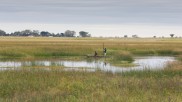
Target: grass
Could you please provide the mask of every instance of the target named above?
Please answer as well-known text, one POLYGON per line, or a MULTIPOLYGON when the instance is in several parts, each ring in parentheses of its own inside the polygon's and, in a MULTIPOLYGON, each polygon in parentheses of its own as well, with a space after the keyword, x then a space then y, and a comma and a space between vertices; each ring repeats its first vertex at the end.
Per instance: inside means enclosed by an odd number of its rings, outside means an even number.
POLYGON ((89 54, 94 54, 94 51, 97 51, 100 56, 102 53, 103 43, 108 50, 107 53, 108 56, 114 56, 115 53, 127 52, 130 53, 135 56, 136 55, 169 55, 173 56, 174 55, 182 55, 182 40, 178 39, 127 39, 123 39, 101 38, 52 38, 48 38, 36 37, 32 38, 20 37, 0 37, 0 57, 1 59, 10 58, 21 58, 25 59, 38 58, 44 58, 57 57, 61 58, 64 57, 68 57, 83 56, 89 54))
POLYGON ((122 73, 100 72, 102 71, 90 72, 68 71, 64 71, 58 70, 57 66, 61 68, 64 66, 58 66, 53 63, 52 70, 49 71, 41 69, 45 65, 35 66, 33 62, 31 67, 25 68, 21 70, 11 71, 0 71, 0 102, 25 102, 23 101, 32 102, 63 102, 85 102, 89 101, 100 102, 181 102, 182 100, 182 53, 182 39, 124 39, 102 38, 48 38, 36 37, 32 38, 24 37, 0 37, 0 60, 26 60, 57 59, 80 60, 87 54, 93 54, 96 50, 100 56, 102 53, 102 44, 104 43, 107 50, 107 55, 112 58, 107 59, 117 65, 123 64, 127 65, 128 63, 133 61, 133 56, 137 56, 158 55, 177 56, 179 61, 168 65, 169 66, 165 70, 155 71, 134 71, 122 73))
POLYGON ((69 102, 71 101, 78 102, 82 101, 107 102, 113 101, 126 102, 149 102, 153 101, 158 102, 162 102, 160 101, 166 102, 170 101, 181 102, 182 100, 182 71, 174 71, 170 70, 158 71, 136 71, 123 73, 113 74, 109 72, 104 73, 99 71, 93 73, 85 72, 68 72, 53 70, 54 71, 34 70, 22 70, 20 71, 6 71, 0 72, 0 78, 1 76, 0 85, 0 101, 20 101, 37 102, 41 101, 45 102, 56 101, 65 101, 69 102))
POLYGON ((115 53, 114 58, 113 60, 119 61, 117 60, 121 61, 124 61, 133 62, 134 60, 132 56, 129 52, 123 51, 124 52, 115 53))
POLYGON ((133 56, 130 52, 126 51, 121 51, 123 52, 116 52, 114 53, 112 58, 107 58, 107 61, 111 63, 112 65, 117 66, 122 66, 126 67, 137 66, 131 62, 135 61, 134 60, 133 56))

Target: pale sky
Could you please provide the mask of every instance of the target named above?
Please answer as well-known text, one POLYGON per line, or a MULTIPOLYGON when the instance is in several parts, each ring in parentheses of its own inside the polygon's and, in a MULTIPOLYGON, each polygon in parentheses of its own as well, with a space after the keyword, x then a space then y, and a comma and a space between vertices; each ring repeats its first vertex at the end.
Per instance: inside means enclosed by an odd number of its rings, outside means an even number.
POLYGON ((74 30, 78 33, 78 32, 83 30, 89 32, 93 36, 118 36, 122 37, 126 35, 130 36, 135 34, 142 37, 163 36, 169 36, 169 34, 173 33, 177 36, 182 36, 182 0, 0 0, 0 29, 4 30, 9 33, 15 31, 27 29, 34 30, 47 31, 55 33, 60 33, 66 30, 74 30))

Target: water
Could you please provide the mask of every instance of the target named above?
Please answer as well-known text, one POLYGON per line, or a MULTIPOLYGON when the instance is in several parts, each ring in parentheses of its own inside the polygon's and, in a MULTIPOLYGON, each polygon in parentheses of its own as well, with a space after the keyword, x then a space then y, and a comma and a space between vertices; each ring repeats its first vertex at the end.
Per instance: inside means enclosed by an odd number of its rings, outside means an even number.
POLYGON ((116 72, 121 72, 135 70, 146 70, 144 69, 157 70, 164 69, 168 63, 169 62, 175 61, 175 58, 173 57, 166 57, 152 56, 154 57, 148 56, 150 57, 136 57, 134 62, 132 62, 138 66, 130 67, 120 67, 114 66, 108 63, 103 62, 105 61, 98 60, 87 62, 89 61, 67 61, 63 60, 51 61, 48 60, 44 61, 22 61, 16 62, 12 61, 0 62, 0 70, 17 70, 22 68, 23 67, 33 67, 40 66, 45 69, 47 70, 51 70, 50 66, 55 66, 61 69, 69 71, 69 70, 84 71, 89 71, 93 72, 97 70, 99 70, 104 71, 109 72, 107 71, 115 73, 116 72), (60 67, 65 67, 64 69, 60 67))

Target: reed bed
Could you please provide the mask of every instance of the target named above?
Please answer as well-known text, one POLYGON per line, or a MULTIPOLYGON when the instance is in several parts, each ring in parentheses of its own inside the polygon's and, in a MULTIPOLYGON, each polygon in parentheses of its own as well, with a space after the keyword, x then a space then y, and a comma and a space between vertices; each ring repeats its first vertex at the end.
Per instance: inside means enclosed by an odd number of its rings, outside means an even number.
POLYGON ((42 101, 43 102, 58 101, 58 102, 62 101, 71 102, 69 101, 80 102, 92 101, 97 102, 130 102, 182 102, 182 71, 173 71, 169 70, 159 71, 135 71, 123 73, 118 73, 114 74, 109 72, 102 72, 98 71, 93 73, 94 72, 78 72, 72 71, 68 72, 55 70, 50 71, 40 70, 22 70, 20 71, 6 71, 0 72, 0 78, 1 76, 0 85, 0 101, 22 102, 24 101, 31 102, 38 102, 42 101))
POLYGON ((182 40, 176 39, 122 39, 102 38, 85 38, 87 39, 81 38, 50 38, 36 37, 32 38, 20 37, 0 37, 0 58, 28 58, 49 57, 55 57, 70 56, 68 57, 77 56, 83 56, 89 54, 93 54, 95 50, 96 52, 97 50, 98 54, 102 54, 103 44, 103 42, 105 46, 108 50, 108 54, 106 55, 111 55, 112 57, 115 53, 124 52, 122 51, 128 52, 134 55, 144 55, 142 56, 149 55, 182 55, 182 40))

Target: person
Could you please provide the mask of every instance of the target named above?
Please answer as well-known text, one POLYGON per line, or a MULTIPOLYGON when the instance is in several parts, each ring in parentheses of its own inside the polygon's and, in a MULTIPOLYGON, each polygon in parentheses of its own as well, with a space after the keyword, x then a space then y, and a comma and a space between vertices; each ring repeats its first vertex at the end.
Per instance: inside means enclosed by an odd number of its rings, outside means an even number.
POLYGON ((103 50, 104 56, 106 56, 107 49, 105 47, 103 50))
POLYGON ((96 58, 97 54, 97 53, 96 50, 94 55, 96 58))

